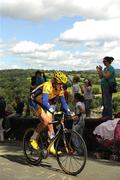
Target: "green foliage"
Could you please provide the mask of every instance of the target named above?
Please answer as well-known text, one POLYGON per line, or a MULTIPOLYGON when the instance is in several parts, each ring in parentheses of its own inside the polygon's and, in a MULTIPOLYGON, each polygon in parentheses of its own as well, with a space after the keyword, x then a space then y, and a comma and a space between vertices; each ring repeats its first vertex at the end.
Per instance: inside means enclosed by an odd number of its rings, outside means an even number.
POLYGON ((26 70, 8 70, 4 71, 0 71, 0 95, 4 96, 9 104, 13 99, 14 96, 16 95, 20 95, 22 98, 27 97, 28 97, 28 95, 30 87, 30 81, 31 71, 29 72, 26 70))
MULTIPOLYGON (((33 76, 36 70, 32 69, 26 70, 15 69, 13 70, 1 70, 0 73, 0 96, 4 96, 8 104, 12 102, 15 95, 20 95, 20 97, 22 97, 26 103, 27 105, 30 88, 31 80, 31 76, 33 76)), ((91 80, 92 81, 93 93, 94 96, 92 104, 92 109, 95 109, 101 106, 101 95, 100 80, 98 75, 96 71, 70 71, 66 73, 71 77, 74 75, 78 75, 80 78, 80 85, 82 85, 84 80, 85 79, 87 78, 91 80)), ((120 75, 119 71, 116 75, 117 77, 118 89, 118 93, 113 94, 113 106, 114 112, 120 111, 120 75)), ((53 72, 54 71, 46 71, 47 79, 48 80, 52 78, 53 72)), ((71 82, 69 81, 67 85, 68 85, 68 90, 71 94, 71 82)), ((73 110, 74 108, 74 106, 72 102, 70 104, 71 109, 73 110)))
POLYGON ((99 86, 94 86, 93 89, 93 94, 100 94, 101 93, 100 86, 98 87, 99 86))
POLYGON ((100 107, 102 104, 101 100, 101 96, 94 96, 92 102, 92 109, 94 109, 100 107))
POLYGON ((113 97, 113 109, 115 113, 118 112, 120 112, 120 94, 118 94, 118 95, 113 97))

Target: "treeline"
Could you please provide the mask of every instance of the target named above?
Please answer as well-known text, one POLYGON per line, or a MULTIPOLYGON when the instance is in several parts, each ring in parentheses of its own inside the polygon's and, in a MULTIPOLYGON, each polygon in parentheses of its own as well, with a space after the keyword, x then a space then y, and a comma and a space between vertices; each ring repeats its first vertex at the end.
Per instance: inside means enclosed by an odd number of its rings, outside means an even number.
MULTIPOLYGON (((6 97, 6 100, 10 102, 15 94, 19 94, 20 96, 24 97, 28 96, 30 87, 31 80, 31 76, 33 76, 36 70, 32 69, 24 70, 19 69, 15 69, 13 70, 1 70, 0 73, 0 95, 6 97)), ((81 81, 85 78, 91 77, 90 78, 95 81, 93 83, 97 84, 98 82, 99 84, 99 79, 97 75, 96 77, 96 72, 87 71, 87 74, 86 72, 78 71, 68 71, 67 74, 71 75, 71 76, 76 74, 80 75, 81 81)), ((52 77, 53 71, 45 71, 47 78, 48 79, 52 77)), ((68 83, 68 86, 70 86, 70 83, 68 83)))
MULTIPOLYGON (((7 103, 11 103, 12 100, 13 102, 13 98, 15 95, 19 95, 27 102, 30 90, 31 78, 35 73, 36 70, 34 69, 23 70, 23 69, 14 69, 10 70, 0 70, 0 96, 4 96, 7 102, 7 103)), ((84 79, 87 78, 91 79, 94 86, 93 87, 93 91, 95 95, 100 93, 100 82, 99 77, 96 71, 67 71, 67 74, 71 77, 76 74, 80 76, 80 83, 83 83, 84 79)), ((48 81, 51 77, 52 77, 54 69, 50 71, 45 71, 45 73, 48 81)), ((116 100, 114 104, 115 104, 120 107, 120 91, 117 96, 118 97, 115 97, 116 100), (117 105, 116 103, 117 101, 117 105)), ((116 74, 119 88, 117 89, 120 89, 120 73, 118 70, 116 74)), ((93 107, 97 107, 100 102, 100 97, 96 97, 96 100, 93 101, 97 102, 93 104, 93 107)), ((72 86, 71 85, 70 80, 68 83, 68 87, 72 86)))

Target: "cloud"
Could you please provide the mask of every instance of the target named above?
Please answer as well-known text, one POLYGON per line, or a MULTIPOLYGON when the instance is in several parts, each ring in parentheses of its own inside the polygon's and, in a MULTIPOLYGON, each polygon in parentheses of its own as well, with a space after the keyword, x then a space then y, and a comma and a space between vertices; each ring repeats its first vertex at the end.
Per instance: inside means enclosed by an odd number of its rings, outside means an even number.
POLYGON ((105 56, 112 56, 116 58, 115 65, 116 67, 120 67, 120 63, 119 59, 120 55, 120 18, 113 18, 115 19, 101 20, 96 20, 90 19, 78 22, 76 22, 73 24, 73 28, 69 29, 62 33, 60 35, 58 39, 61 42, 66 44, 66 46, 69 44, 74 44, 74 47, 79 44, 79 48, 82 49, 84 49, 82 53, 80 54, 81 58, 86 60, 88 67, 90 67, 94 65, 102 59, 105 56), (94 62, 95 59, 96 63, 94 62), (118 62, 118 66, 117 64, 118 62))
POLYGON ((12 51, 15 53, 25 53, 40 52, 44 52, 45 50, 45 52, 53 48, 54 46, 54 44, 45 44, 41 45, 30 41, 22 41, 18 43, 12 48, 12 51))
POLYGON ((82 16, 88 18, 100 19, 109 18, 116 18, 120 17, 120 1, 118 0, 91 0, 73 0, 75 1, 69 0, 62 0, 58 1, 52 0, 23 0, 25 1, 19 0, 0 0, 0 15, 6 17, 10 17, 14 18, 23 19, 34 21, 40 21, 46 19, 56 19, 61 18, 65 16, 70 16, 68 17, 75 16, 82 16))
POLYGON ((120 26, 117 24, 120 24, 120 17, 119 19, 103 20, 97 20, 89 19, 87 20, 74 23, 73 28, 66 31, 60 34, 60 40, 67 41, 79 42, 82 41, 105 40, 115 40, 120 39, 120 26))
POLYGON ((16 42, 11 43, 11 46, 8 47, 8 44, 4 45, 3 54, 8 57, 12 57, 10 63, 10 67, 7 67, 4 62, 4 66, 3 64, 2 57, 0 61, 2 69, 7 68, 11 68, 15 67, 20 68, 31 68, 49 69, 77 70, 82 70, 95 69, 96 65, 101 64, 102 64, 102 58, 107 55, 111 55, 111 56, 115 57, 115 61, 114 65, 117 67, 120 67, 120 62, 118 58, 120 55, 120 47, 118 47, 117 42, 114 41, 109 44, 108 42, 104 43, 101 47, 102 48, 96 48, 94 45, 89 47, 89 50, 83 51, 84 52, 76 51, 74 52, 62 50, 56 50, 54 44, 47 44, 49 45, 43 44, 39 44, 34 42, 28 41, 22 41, 14 43, 16 42), (7 50, 10 53, 6 53, 6 47, 8 48, 7 50), (16 63, 15 59, 17 59, 17 65, 16 67, 16 63), (46 47, 48 48, 43 48, 46 47), (19 65, 21 64, 22 66, 19 65))
POLYGON ((30 41, 25 40, 19 41, 15 40, 15 41, 4 42, 0 41, 0 58, 1 56, 0 65, 3 68, 8 68, 6 63, 2 62, 5 57, 11 57, 22 63, 17 63, 11 60, 11 64, 10 68, 21 68, 20 64, 27 68, 55 69, 74 70, 91 69, 95 69, 96 65, 101 64, 102 62, 102 58, 107 55, 115 57, 114 65, 116 68, 120 66, 120 59, 119 61, 120 53, 120 0, 57 0, 59 1, 51 0, 4 0, 0 0, 0 16, 5 17, 9 17, 13 19, 19 19, 33 21, 42 21, 47 19, 56 20, 65 17, 80 16, 84 20, 75 22, 71 28, 65 31, 60 33, 59 38, 58 36, 57 41, 52 41, 55 43, 45 43, 41 44, 32 41, 32 36, 30 41))

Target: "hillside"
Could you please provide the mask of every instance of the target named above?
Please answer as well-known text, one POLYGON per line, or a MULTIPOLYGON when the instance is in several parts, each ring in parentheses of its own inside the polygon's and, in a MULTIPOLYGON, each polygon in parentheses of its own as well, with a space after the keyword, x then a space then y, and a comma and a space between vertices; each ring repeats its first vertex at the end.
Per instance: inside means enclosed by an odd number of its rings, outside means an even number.
MULTIPOLYGON (((6 100, 6 102, 10 105, 13 100, 14 96, 18 95, 23 98, 26 103, 28 102, 29 92, 30 92, 31 78, 34 74, 36 70, 32 69, 24 70, 19 69, 15 69, 13 70, 0 70, 0 96, 4 96, 6 100)), ((72 76, 76 74, 80 76, 80 84, 83 84, 84 79, 90 77, 88 78, 92 80, 93 88, 93 93, 95 97, 93 100, 93 104, 92 106, 93 108, 97 108, 101 103, 100 86, 100 82, 99 77, 96 71, 71 71, 66 73, 71 76, 72 76)), ((114 100, 113 98, 114 104, 114 108, 119 106, 120 109, 120 92, 117 92, 114 96, 114 100)), ((45 73, 48 80, 52 77, 53 74, 52 71, 46 71, 45 73)), ((119 91, 120 91, 120 74, 119 70, 120 70, 119 68, 117 71, 117 80, 119 87, 119 91)), ((68 86, 71 93, 71 86, 70 82, 68 82, 68 86)), ((117 108, 116 109, 117 111, 117 108)))

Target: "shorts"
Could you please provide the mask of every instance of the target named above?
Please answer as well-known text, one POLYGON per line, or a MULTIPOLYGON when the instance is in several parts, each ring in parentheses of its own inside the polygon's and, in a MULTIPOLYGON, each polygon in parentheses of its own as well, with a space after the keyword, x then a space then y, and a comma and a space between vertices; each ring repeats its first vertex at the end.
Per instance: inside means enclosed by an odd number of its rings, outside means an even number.
POLYGON ((42 107, 34 101, 32 100, 30 100, 30 107, 34 115, 35 114, 37 116, 41 116, 41 113, 45 113, 50 116, 51 116, 51 113, 42 107))

